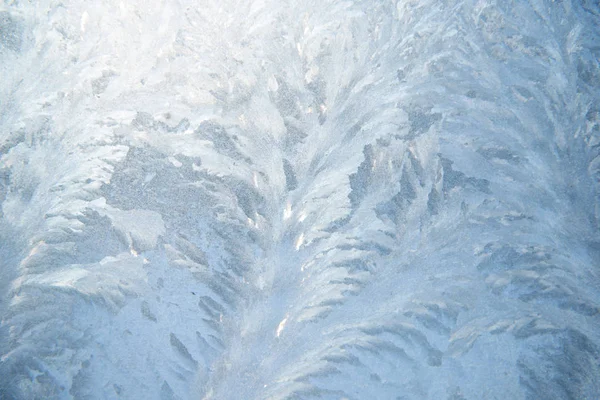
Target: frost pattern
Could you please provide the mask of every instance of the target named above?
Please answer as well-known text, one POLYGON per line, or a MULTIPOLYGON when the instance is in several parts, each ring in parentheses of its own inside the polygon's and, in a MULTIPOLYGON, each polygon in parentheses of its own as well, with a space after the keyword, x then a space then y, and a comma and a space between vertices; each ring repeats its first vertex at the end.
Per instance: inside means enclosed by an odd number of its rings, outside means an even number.
POLYGON ((594 1, 373 0, 369 1, 185 1, 24 2, 4 0, 0 20, 0 399, 492 399, 579 399, 600 397, 600 185, 600 9, 594 1))

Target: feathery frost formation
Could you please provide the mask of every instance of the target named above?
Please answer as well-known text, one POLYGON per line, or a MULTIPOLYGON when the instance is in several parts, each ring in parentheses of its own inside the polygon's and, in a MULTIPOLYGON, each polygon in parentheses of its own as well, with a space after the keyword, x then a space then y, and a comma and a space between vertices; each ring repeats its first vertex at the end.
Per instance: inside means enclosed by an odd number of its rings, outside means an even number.
POLYGON ((600 8, 595 1, 400 0, 396 1, 280 0, 35 1, 3 0, 0 17, 0 399, 396 399, 591 399, 600 397, 600 68, 600 8))

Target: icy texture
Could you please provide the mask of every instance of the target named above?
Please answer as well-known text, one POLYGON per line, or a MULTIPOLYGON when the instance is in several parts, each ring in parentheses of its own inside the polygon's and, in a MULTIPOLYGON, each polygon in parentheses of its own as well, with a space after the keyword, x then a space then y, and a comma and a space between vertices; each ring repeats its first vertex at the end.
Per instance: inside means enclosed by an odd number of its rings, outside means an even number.
POLYGON ((600 8, 595 1, 405 0, 394 1, 274 0, 5 1, 0 8, 0 396, 4 399, 545 399, 600 399, 600 191, 600 8))

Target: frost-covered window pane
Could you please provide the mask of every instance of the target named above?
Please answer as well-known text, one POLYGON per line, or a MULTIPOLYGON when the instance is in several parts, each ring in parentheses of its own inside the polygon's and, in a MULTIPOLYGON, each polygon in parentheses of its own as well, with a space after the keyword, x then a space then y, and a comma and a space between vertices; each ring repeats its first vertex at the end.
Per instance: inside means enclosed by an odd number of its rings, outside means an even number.
POLYGON ((3 0, 0 11, 0 399, 282 400, 287 399, 600 399, 600 6, 593 0, 276 0, 97 0, 3 0))

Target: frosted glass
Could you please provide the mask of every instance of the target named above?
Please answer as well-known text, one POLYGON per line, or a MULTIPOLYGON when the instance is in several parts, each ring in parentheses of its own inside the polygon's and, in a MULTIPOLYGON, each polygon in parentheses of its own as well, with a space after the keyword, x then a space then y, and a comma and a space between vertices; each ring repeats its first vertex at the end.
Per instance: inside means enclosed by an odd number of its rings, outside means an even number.
POLYGON ((386 399, 599 399, 600 393, 600 6, 594 0, 370 0, 200 0, 2 1, 0 10, 0 399, 282 400, 301 399, 371 400, 386 399))

